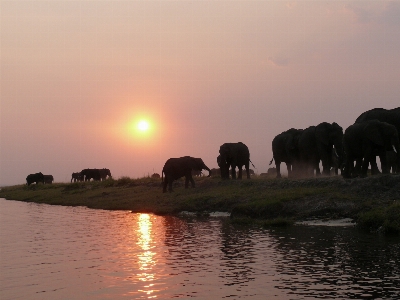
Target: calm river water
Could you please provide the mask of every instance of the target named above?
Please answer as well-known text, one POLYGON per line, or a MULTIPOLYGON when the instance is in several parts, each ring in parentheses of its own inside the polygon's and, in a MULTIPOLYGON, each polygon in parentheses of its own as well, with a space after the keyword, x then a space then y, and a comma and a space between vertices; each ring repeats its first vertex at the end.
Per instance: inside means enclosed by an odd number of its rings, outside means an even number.
POLYGON ((230 225, 226 217, 167 217, 148 214, 136 214, 125 211, 107 211, 76 207, 51 206, 0 199, 0 299, 140 299, 144 298, 253 299, 400 299, 400 239, 360 233, 354 227, 296 226, 286 229, 275 229, 271 230, 230 225))

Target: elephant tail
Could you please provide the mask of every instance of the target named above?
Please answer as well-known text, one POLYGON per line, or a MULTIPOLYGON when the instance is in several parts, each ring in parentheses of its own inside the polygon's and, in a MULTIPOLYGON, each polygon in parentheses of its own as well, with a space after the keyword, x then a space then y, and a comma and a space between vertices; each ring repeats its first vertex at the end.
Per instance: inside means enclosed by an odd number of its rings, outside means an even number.
POLYGON ((256 168, 250 159, 249 158, 249 162, 252 164, 253 168, 255 168, 256 170, 256 168))
POLYGON ((164 168, 162 171, 161 178, 163 184, 164 179, 163 181, 164 177, 164 168))
POLYGON ((274 159, 273 157, 269 163, 269 165, 271 165, 274 159))

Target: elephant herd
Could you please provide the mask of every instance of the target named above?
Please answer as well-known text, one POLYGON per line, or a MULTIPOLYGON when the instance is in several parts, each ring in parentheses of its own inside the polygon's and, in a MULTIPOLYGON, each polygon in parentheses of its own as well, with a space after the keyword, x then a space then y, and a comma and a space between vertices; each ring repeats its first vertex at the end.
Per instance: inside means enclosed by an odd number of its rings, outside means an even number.
MULTIPOLYGON (((98 181, 107 179, 107 175, 110 179, 112 177, 109 169, 104 168, 102 169, 85 169, 80 172, 76 172, 72 173, 71 182, 84 181, 90 181, 92 178, 94 181, 98 181)), ((37 184, 40 182, 44 184, 50 184, 54 181, 54 177, 51 175, 43 175, 41 172, 33 174, 29 174, 26 178, 26 181, 28 186, 33 183, 37 184)))
POLYGON ((322 163, 322 175, 330 175, 331 168, 335 168, 336 175, 340 168, 343 178, 362 177, 367 176, 368 166, 371 165, 371 174, 379 174, 375 156, 379 156, 381 163, 382 173, 389 173, 390 169, 396 173, 400 166, 400 145, 399 141, 400 123, 400 107, 389 110, 381 108, 376 108, 363 113, 356 120, 354 124, 349 126, 345 131, 336 123, 329 123, 325 122, 303 129, 296 129, 292 128, 276 136, 272 142, 273 158, 270 163, 275 160, 277 178, 281 177, 280 165, 283 161, 287 165, 288 177, 312 176, 321 174, 320 163, 322 163))
MULTIPOLYGON (((371 174, 379 173, 375 156, 379 156, 381 163, 382 173, 389 173, 390 168, 394 174, 400 170, 400 144, 399 140, 400 126, 400 107, 392 109, 375 108, 360 115, 353 125, 349 126, 344 132, 342 127, 336 123, 323 122, 315 126, 311 126, 305 129, 289 129, 275 136, 272 142, 273 157, 270 164, 275 160, 276 168, 270 168, 267 175, 275 172, 277 179, 281 177, 280 164, 285 163, 287 167, 288 177, 295 178, 306 176, 322 175, 330 176, 332 168, 337 176, 339 168, 344 178, 363 177, 367 176, 368 166, 371 165, 371 174), (320 168, 320 163, 322 167, 322 174, 320 168)), ((195 183, 191 175, 200 174, 203 169, 209 171, 209 176, 216 174, 220 175, 222 179, 236 179, 236 175, 238 179, 242 179, 242 167, 245 166, 247 178, 250 178, 249 162, 251 164, 249 149, 244 143, 226 143, 220 146, 219 155, 216 160, 220 169, 209 169, 204 163, 202 159, 188 156, 177 158, 171 158, 167 160, 162 170, 163 192, 172 191, 172 184, 174 180, 185 177, 185 188, 188 188, 189 181, 194 188, 195 183), (240 170, 236 173, 236 167, 240 170)))
POLYGON ((26 177, 26 181, 28 186, 31 184, 35 182, 37 184, 40 182, 44 184, 53 184, 51 183, 55 180, 54 179, 52 175, 43 175, 40 171, 39 173, 31 174, 30 174, 26 177))
POLYGON ((71 182, 84 181, 89 181, 92 179, 95 181, 99 181, 106 180, 108 176, 108 178, 112 178, 111 173, 109 169, 104 168, 102 169, 84 169, 80 172, 76 172, 72 173, 71 180, 71 182))
MULTIPOLYGON (((273 157, 270 164, 274 161, 276 166, 273 171, 277 178, 281 177, 280 163, 285 163, 287 168, 288 176, 292 178, 307 176, 321 175, 320 164, 322 165, 322 175, 329 176, 333 167, 337 175, 340 168, 343 178, 362 177, 367 176, 368 168, 371 164, 371 175, 380 173, 376 161, 376 156, 380 157, 382 173, 397 172, 400 168, 400 144, 399 140, 400 126, 400 107, 391 109, 376 108, 365 112, 358 117, 353 125, 350 125, 343 133, 343 128, 336 123, 323 122, 317 125, 302 129, 291 128, 275 136, 272 142, 273 157)), ((250 178, 251 172, 249 168, 250 154, 248 147, 242 142, 236 143, 225 143, 220 146, 217 162, 220 169, 209 169, 201 159, 188 156, 168 159, 163 167, 161 176, 163 184, 163 192, 172 191, 172 182, 185 176, 185 188, 188 188, 189 182, 193 188, 195 184, 192 176, 201 176, 201 170, 209 171, 208 177, 212 175, 220 175, 222 179, 242 179, 242 167, 246 169, 246 178, 250 178)), ((100 181, 111 177, 110 169, 85 169, 80 172, 72 173, 71 181, 100 181)), ((26 179, 28 185, 34 182, 52 183, 54 176, 38 173, 28 175, 26 179)), ((160 174, 154 173, 151 178, 159 178, 160 174)))

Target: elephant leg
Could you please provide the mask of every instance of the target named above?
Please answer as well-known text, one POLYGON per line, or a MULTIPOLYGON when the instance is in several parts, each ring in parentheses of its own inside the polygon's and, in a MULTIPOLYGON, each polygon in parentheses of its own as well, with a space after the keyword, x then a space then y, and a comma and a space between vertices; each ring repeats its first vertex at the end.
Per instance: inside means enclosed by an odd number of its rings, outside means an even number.
POLYGON ((371 175, 374 175, 381 174, 381 173, 378 168, 376 160, 376 158, 374 155, 373 159, 372 157, 370 161, 371 167, 371 175))
POLYGON ((361 175, 362 169, 361 171, 363 160, 362 158, 358 158, 357 160, 356 158, 356 162, 355 166, 352 167, 351 171, 352 177, 357 177, 361 175))
POLYGON ((189 181, 189 177, 187 176, 185 176, 185 189, 189 188, 188 187, 189 181))
MULTIPOLYGON (((368 148, 364 154, 363 161, 362 160, 361 170, 360 177, 367 177, 368 167, 371 160, 371 152, 368 148)), ((372 174, 372 169, 371 171, 371 176, 372 174)))
POLYGON ((323 170, 322 174, 325 176, 330 176, 330 165, 331 165, 329 161, 322 161, 323 170))
POLYGON ((239 167, 238 175, 238 179, 242 179, 242 169, 243 168, 239 167))
POLYGON ((246 167, 247 179, 248 179, 252 178, 250 176, 250 170, 248 166, 246 167))
MULTIPOLYGON (((390 169, 390 167, 388 167, 386 156, 386 155, 385 151, 384 151, 380 153, 379 156, 381 162, 382 174, 388 174, 390 169)), ((371 169, 372 167, 372 162, 371 164, 371 169)))
POLYGON ((163 192, 164 194, 167 190, 167 185, 168 183, 167 176, 166 176, 163 183, 163 192))
POLYGON ((168 191, 170 192, 174 191, 172 189, 172 185, 173 181, 170 177, 168 180, 168 191))
POLYGON ((293 175, 292 172, 292 167, 291 163, 286 162, 285 164, 286 164, 288 174, 288 178, 294 177, 291 175, 293 175))
POLYGON ((320 162, 316 163, 314 169, 315 167, 315 175, 317 176, 321 176, 321 171, 320 170, 319 163, 320 162))
POLYGON ((189 179, 189 180, 191 183, 192 188, 196 187, 195 186, 195 182, 192 176, 190 174, 189 179))
POLYGON ((280 178, 281 178, 280 166, 281 162, 280 161, 276 161, 275 159, 276 170, 277 176, 275 177, 280 178))
POLYGON ((231 166, 231 173, 232 179, 236 179, 236 166, 231 166))
POLYGON ((348 156, 345 159, 344 164, 344 168, 342 170, 342 174, 343 178, 351 178, 352 172, 354 172, 354 159, 352 157, 348 156))

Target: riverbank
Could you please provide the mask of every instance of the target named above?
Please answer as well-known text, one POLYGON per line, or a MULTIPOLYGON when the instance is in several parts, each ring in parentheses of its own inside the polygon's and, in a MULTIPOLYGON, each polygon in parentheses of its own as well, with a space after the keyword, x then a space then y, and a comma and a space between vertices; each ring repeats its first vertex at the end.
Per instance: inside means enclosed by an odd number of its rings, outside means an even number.
POLYGON ((330 219, 351 218, 361 227, 369 230, 400 234, 400 175, 382 175, 359 179, 344 180, 342 177, 316 178, 293 180, 285 178, 280 179, 257 177, 247 180, 229 180, 223 181, 219 178, 196 177, 196 188, 184 189, 182 179, 174 183, 174 193, 163 193, 160 179, 145 178, 135 179, 124 177, 117 180, 108 180, 101 182, 60 183, 43 185, 22 185, 3 187, 0 191, 0 197, 8 199, 56 205, 77 206, 86 206, 90 208, 113 210, 129 210, 133 212, 144 212, 162 215, 178 213, 184 211, 195 212, 201 214, 215 211, 230 212, 233 222, 246 222, 250 220, 256 220, 266 225, 286 225, 296 221, 315 219, 330 219))

